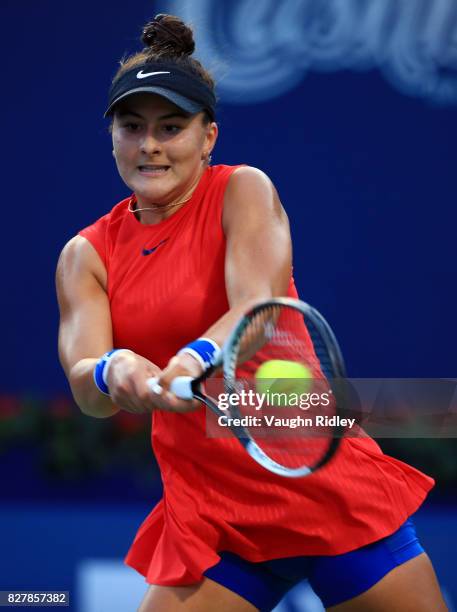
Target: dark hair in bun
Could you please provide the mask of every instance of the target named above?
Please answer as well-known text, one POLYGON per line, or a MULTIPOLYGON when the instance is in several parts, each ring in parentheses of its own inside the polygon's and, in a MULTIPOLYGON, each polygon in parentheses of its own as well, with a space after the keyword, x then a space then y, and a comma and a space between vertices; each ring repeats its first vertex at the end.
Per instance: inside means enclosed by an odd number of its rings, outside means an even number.
POLYGON ((145 46, 144 52, 154 55, 155 58, 160 57, 168 57, 171 59, 192 55, 195 49, 195 44, 192 30, 177 17, 171 15, 159 14, 150 22, 145 25, 141 39, 145 46))
POLYGON ((117 80, 123 73, 138 65, 148 62, 159 62, 174 63, 181 68, 200 78, 213 90, 215 86, 214 80, 210 74, 197 59, 191 57, 195 49, 195 44, 192 29, 177 16, 162 14, 158 14, 154 19, 146 24, 143 29, 141 39, 145 46, 143 50, 121 61, 121 65, 112 82, 117 80))

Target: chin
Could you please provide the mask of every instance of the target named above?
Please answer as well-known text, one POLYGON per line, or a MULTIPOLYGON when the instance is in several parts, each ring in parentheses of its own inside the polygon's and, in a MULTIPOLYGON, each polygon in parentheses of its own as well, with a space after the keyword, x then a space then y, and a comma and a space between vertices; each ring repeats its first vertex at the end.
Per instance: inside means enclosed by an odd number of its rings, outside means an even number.
POLYGON ((173 178, 168 176, 161 177, 141 177, 138 179, 131 182, 137 186, 137 192, 142 192, 143 194, 160 195, 164 196, 165 195, 176 187, 176 181, 171 179, 173 178))
POLYGON ((152 203, 157 204, 167 203, 167 196, 170 190, 158 190, 156 189, 152 190, 144 189, 134 189, 137 199, 152 203))

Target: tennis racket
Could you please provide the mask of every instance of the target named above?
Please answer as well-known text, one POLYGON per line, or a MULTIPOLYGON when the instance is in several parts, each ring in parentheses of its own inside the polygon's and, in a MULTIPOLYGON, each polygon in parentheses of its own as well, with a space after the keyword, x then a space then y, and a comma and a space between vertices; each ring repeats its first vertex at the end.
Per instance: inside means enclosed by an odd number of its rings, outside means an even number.
MULTIPOLYGON (((344 386, 337 383, 346 376, 343 358, 336 338, 328 323, 318 311, 304 302, 290 298, 274 298, 257 304, 238 321, 224 345, 217 362, 199 378, 177 377, 171 382, 170 389, 177 397, 188 400, 197 399, 213 412, 226 433, 228 427, 248 453, 257 463, 276 474, 287 477, 303 477, 311 474, 329 462, 337 450, 344 430, 339 423, 339 415, 343 413, 345 405, 344 386), (313 374, 312 380, 300 378, 266 380, 257 378, 262 365, 278 363, 285 364, 286 371, 297 372, 295 365, 302 366, 313 374), (204 383, 220 367, 223 373, 223 387, 227 401, 222 410, 218 401, 203 391, 204 383), (263 391, 262 407, 252 405, 240 407, 240 387, 244 387, 245 393, 263 391), (312 393, 315 401, 309 401, 312 393)), ((153 377, 147 381, 150 388, 157 393, 158 379, 153 377)))

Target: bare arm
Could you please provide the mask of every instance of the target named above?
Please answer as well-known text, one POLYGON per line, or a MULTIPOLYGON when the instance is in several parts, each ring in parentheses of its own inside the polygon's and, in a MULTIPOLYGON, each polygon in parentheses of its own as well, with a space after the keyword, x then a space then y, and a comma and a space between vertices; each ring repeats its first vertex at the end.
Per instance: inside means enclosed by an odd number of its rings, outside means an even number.
MULTIPOLYGON (((286 295, 291 274, 291 240, 288 220, 275 189, 268 177, 260 171, 249 167, 243 167, 234 172, 227 187, 224 203, 223 225, 227 241, 225 265, 225 281, 230 310, 207 330, 204 336, 215 340, 221 347, 236 322, 252 305, 261 300, 276 296, 286 295)), ((190 355, 174 356, 161 376, 160 382, 166 389, 176 376, 189 375, 196 377, 201 373, 201 368, 190 355)), ((189 403, 177 400, 170 394, 165 394, 161 400, 161 407, 168 406, 175 410, 184 410, 189 408, 189 403)))
POLYGON ((278 296, 286 295, 291 274, 291 259, 292 255, 290 231, 287 216, 282 206, 275 188, 268 177, 262 172, 254 168, 244 167, 237 170, 230 181, 225 195, 223 225, 227 240, 227 247, 225 265, 225 281, 230 310, 204 334, 222 345, 235 323, 249 307, 260 300, 278 296))
POLYGON ((108 382, 112 399, 99 391, 93 381, 94 366, 101 355, 113 348, 112 327, 109 303, 106 291, 107 276, 105 268, 94 248, 84 237, 76 236, 64 248, 59 260, 56 276, 57 293, 61 317, 59 331, 59 354, 61 362, 70 384, 75 401, 84 413, 99 418, 108 417, 118 412, 120 407, 132 412, 143 412, 152 410, 150 393, 143 381, 149 376, 153 376, 160 372, 158 368, 140 356, 125 352, 121 352, 113 359, 108 382))

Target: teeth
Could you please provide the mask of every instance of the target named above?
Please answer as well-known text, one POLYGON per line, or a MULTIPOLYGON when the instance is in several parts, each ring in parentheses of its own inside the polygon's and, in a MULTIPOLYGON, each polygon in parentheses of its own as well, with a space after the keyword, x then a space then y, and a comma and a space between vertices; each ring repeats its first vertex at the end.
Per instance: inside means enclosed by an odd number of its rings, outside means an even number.
POLYGON ((155 171, 165 171, 169 168, 165 166, 149 166, 143 165, 145 166, 140 166, 140 170, 155 171))

